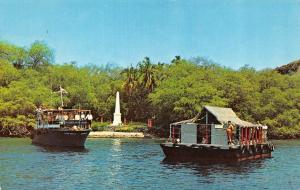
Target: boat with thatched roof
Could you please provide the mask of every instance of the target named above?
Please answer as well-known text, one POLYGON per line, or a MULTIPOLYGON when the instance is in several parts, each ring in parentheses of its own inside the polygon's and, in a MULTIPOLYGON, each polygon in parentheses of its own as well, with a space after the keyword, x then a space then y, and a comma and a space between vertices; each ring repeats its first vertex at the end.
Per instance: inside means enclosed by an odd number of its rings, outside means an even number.
POLYGON ((205 106, 197 116, 191 119, 177 122, 170 124, 170 131, 169 142, 160 144, 167 159, 208 161, 239 161, 270 157, 274 147, 267 139, 267 127, 260 124, 256 124, 246 121, 240 119, 231 108, 227 108, 210 106, 205 106), (229 138, 227 131, 229 124, 227 123, 233 123, 234 129, 231 137, 229 138), (229 139, 232 140, 229 144, 229 139))

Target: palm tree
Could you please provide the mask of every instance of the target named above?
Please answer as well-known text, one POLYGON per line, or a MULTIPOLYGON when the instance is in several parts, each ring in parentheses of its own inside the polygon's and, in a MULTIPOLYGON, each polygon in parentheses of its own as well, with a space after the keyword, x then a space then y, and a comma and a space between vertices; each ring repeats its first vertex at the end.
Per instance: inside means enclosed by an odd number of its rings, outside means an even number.
POLYGON ((155 72, 155 66, 152 64, 151 63, 149 57, 145 57, 145 59, 141 62, 138 65, 141 76, 140 76, 142 87, 143 85, 146 89, 148 93, 151 93, 156 85, 155 72))
POLYGON ((124 73, 126 75, 124 84, 123 85, 124 90, 125 88, 125 92, 129 97, 132 96, 133 92, 137 87, 138 85, 137 74, 137 70, 131 66, 131 67, 125 69, 121 72, 124 73))

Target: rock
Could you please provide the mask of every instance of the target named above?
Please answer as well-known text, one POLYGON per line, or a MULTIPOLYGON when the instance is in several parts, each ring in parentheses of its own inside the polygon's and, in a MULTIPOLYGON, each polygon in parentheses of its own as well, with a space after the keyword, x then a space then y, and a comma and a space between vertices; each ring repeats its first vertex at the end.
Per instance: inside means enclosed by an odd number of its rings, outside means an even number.
POLYGON ((290 63, 276 68, 275 70, 281 74, 289 74, 300 73, 300 60, 295 60, 297 61, 294 61, 290 63))

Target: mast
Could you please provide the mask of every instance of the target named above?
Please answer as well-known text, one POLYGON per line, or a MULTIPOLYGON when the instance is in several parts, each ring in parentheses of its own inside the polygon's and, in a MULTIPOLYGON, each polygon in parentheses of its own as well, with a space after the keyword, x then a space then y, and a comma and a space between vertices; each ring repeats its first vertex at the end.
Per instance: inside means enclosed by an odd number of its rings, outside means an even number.
POLYGON ((63 94, 67 94, 68 92, 64 89, 61 87, 61 84, 60 87, 59 91, 56 92, 59 93, 60 93, 61 103, 61 107, 65 106, 64 105, 63 100, 63 94))

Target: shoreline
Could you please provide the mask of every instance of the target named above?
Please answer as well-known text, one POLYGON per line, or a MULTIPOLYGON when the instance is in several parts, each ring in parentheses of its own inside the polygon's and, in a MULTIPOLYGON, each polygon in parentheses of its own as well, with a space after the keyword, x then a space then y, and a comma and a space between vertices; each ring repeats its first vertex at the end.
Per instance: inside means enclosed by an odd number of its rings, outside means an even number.
MULTIPOLYGON (((163 138, 165 139, 169 137, 163 137, 159 135, 156 135, 152 133, 142 132, 123 132, 105 131, 91 131, 88 137, 86 138, 163 138)), ((289 136, 284 136, 280 135, 280 136, 273 135, 267 139, 272 140, 300 140, 300 136, 293 137, 289 136)), ((30 135, 29 134, 11 135, 6 135, 0 134, 0 137, 15 138, 23 138, 30 137, 30 135)))
POLYGON ((144 138, 146 137, 144 133, 140 132, 122 132, 106 131, 91 131, 89 135, 88 134, 88 138, 144 138))

